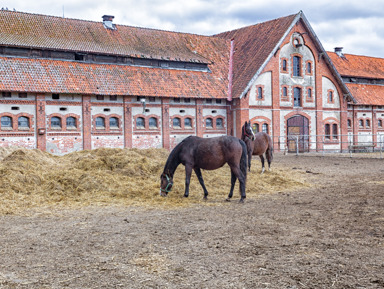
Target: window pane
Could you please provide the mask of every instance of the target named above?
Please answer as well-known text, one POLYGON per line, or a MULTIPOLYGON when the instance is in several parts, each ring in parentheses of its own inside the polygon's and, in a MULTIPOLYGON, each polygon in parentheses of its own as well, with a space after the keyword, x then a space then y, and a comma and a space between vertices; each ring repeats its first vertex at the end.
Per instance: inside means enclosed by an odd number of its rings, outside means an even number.
POLYGON ((262 99, 263 97, 263 92, 262 87, 258 87, 258 93, 257 97, 258 99, 262 99))
POLYGON ((283 63, 283 71, 286 71, 287 69, 287 62, 284 58, 283 63))
POLYGON ((332 127, 332 131, 333 139, 338 139, 338 131, 337 124, 333 124, 332 127))
POLYGON ((51 120, 51 127, 54 128, 61 128, 61 119, 58 117, 52 117, 51 120))
POLYGON ((283 96, 286 97, 288 96, 288 92, 286 91, 288 91, 287 87, 283 87, 283 96))
POLYGON ((11 117, 7 116, 3 116, 2 118, 1 116, 1 126, 4 127, 12 127, 12 121, 11 117))
POLYGON ((18 118, 18 127, 24 127, 29 128, 29 119, 26 117, 22 116, 18 118))
POLYGON ((144 118, 140 117, 139 116, 136 120, 136 127, 139 128, 143 128, 145 127, 145 123, 144 118))
POLYGON ((370 127, 370 120, 367 119, 366 122, 366 127, 370 127))
POLYGON ((191 118, 186 118, 184 121, 184 126, 189 128, 192 127, 192 122, 191 118))
POLYGON ((329 124, 325 124, 325 138, 330 139, 330 125, 329 124))
POLYGON ((329 102, 333 102, 333 92, 331 91, 330 90, 328 95, 329 97, 329 102))
POLYGON ((149 120, 149 127, 153 128, 157 128, 157 119, 153 117, 152 116, 149 120))
POLYGON ((222 118, 218 118, 217 120, 216 118, 216 127, 218 128, 222 128, 223 126, 223 119, 222 118))
POLYGON ((259 128, 259 124, 256 123, 252 125, 253 131, 255 133, 256 133, 260 131, 259 128))
POLYGON ((297 106, 301 106, 301 89, 296 87, 294 89, 294 106, 299 107, 297 106))
POLYGON ((307 73, 310 74, 312 70, 311 64, 309 61, 307 64, 307 73))
POLYGON ((309 87, 308 90, 308 98, 312 98, 312 91, 309 87))
POLYGON ((96 120, 96 127, 105 127, 105 119, 102 117, 97 117, 96 120))
POLYGON ((68 117, 66 120, 66 126, 69 127, 76 127, 76 121, 75 117, 68 117))
POLYGON ((213 123, 211 118, 207 118, 206 121, 206 127, 208 128, 212 128, 213 127, 213 123))
POLYGON ((180 118, 174 118, 173 121, 173 127, 181 127, 181 125, 180 118))
POLYGON ((263 132, 268 134, 269 133, 268 130, 268 124, 264 123, 262 126, 262 130, 263 132))
POLYGON ((301 58, 297 56, 294 56, 293 59, 293 76, 301 76, 301 58))
POLYGON ((118 128, 118 123, 119 125, 118 121, 118 118, 114 117, 111 117, 109 120, 110 127, 118 128))

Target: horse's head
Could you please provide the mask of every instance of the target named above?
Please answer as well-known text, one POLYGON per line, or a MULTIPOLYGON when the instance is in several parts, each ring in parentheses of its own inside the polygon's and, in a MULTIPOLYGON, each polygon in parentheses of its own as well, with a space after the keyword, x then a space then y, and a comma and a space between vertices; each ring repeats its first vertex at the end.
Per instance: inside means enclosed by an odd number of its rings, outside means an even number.
POLYGON ((161 180, 160 191, 160 195, 164 197, 167 196, 168 192, 169 192, 172 190, 173 182, 173 176, 169 175, 171 174, 163 173, 160 178, 161 180))
POLYGON ((253 141, 255 138, 255 136, 251 126, 251 122, 249 121, 248 123, 247 120, 243 126, 242 135, 243 135, 242 139, 246 137, 247 137, 251 140, 253 141))

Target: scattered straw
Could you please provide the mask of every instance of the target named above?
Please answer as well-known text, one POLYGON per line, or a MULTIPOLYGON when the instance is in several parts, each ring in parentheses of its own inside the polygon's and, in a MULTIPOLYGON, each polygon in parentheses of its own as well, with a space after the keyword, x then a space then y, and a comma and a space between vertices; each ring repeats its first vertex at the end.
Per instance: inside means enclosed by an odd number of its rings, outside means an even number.
MULTIPOLYGON (((179 165, 174 177, 174 186, 167 199, 159 196, 160 175, 162 171, 169 153, 166 149, 114 149, 102 148, 94 150, 76 152, 62 156, 56 156, 37 150, 29 150, 20 148, 3 154, 0 164, 0 193, 1 199, 0 214, 18 214, 29 208, 58 207, 56 206, 71 207, 99 206, 112 205, 154 207, 179 207, 199 204, 214 205, 221 205, 228 194, 230 186, 230 171, 227 165, 216 171, 203 171, 203 177, 209 193, 209 202, 202 201, 203 192, 196 176, 192 176, 190 188, 190 198, 183 198, 185 176, 184 165, 179 165)), ((260 161, 254 160, 252 172, 248 174, 247 187, 247 198, 255 197, 259 194, 291 190, 306 185, 299 172, 287 171, 277 168, 260 176, 260 161)), ((238 182, 234 194, 235 201, 239 198, 238 182)))

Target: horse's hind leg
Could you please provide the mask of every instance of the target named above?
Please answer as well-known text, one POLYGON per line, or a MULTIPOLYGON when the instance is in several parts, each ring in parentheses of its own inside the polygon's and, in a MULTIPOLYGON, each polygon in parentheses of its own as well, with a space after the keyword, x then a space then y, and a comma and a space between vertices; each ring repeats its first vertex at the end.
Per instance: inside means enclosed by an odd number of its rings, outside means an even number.
POLYGON ((190 180, 192 172, 192 168, 191 166, 186 164, 185 167, 186 176, 185 183, 185 192, 184 197, 188 197, 189 195, 189 190, 190 180))
POLYGON ((268 168, 269 172, 271 170, 272 154, 270 148, 267 152, 266 156, 268 164, 268 168))
POLYGON ((198 178, 199 182, 202 187, 204 191, 204 199, 207 199, 208 193, 207 189, 206 189, 202 175, 200 168, 195 168, 194 170, 198 178))
POLYGON ((232 199, 233 193, 233 192, 235 184, 237 177, 235 173, 231 170, 231 186, 229 194, 226 200, 226 201, 230 201, 231 197, 232 199))
POLYGON ((258 156, 260 157, 262 165, 262 170, 261 174, 263 174, 265 170, 265 160, 263 155, 258 156))

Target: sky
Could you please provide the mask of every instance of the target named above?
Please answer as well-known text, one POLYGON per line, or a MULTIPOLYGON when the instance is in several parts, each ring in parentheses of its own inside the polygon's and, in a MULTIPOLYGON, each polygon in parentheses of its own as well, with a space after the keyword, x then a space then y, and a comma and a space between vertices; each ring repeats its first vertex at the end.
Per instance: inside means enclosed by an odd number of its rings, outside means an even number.
POLYGON ((384 0, 318 0, 314 1, 306 0, 169 0, 56 0, 52 1, 44 0, 0 0, 0 8, 25 12, 94 21, 102 21, 102 15, 115 15, 113 22, 117 24, 205 35, 211 35, 298 13, 301 9, 326 51, 334 51, 334 47, 343 47, 344 53, 384 58, 384 0))

